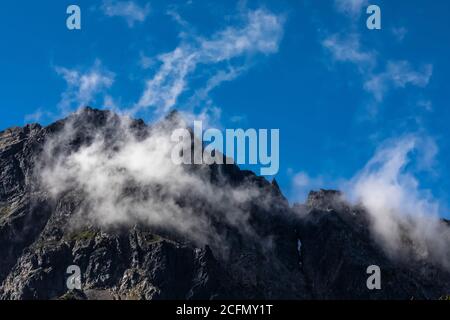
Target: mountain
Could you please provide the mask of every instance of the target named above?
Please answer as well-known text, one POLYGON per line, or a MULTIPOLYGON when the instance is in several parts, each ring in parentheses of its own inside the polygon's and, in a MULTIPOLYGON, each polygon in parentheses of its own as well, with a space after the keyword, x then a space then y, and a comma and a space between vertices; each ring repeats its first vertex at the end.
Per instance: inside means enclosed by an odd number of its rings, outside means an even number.
POLYGON ((149 127, 141 120, 125 119, 109 111, 86 108, 46 127, 35 124, 0 132, 0 299, 437 299, 450 293, 450 272, 432 260, 405 255, 394 257, 386 252, 371 232, 369 217, 363 208, 346 204, 338 191, 324 190, 311 192, 305 204, 291 207, 275 181, 270 182, 234 165, 184 165, 182 171, 169 166, 148 141, 157 141, 156 146, 163 146, 162 140, 150 140, 162 131, 173 127, 178 115, 172 114, 158 124, 149 127), (82 290, 67 290, 67 268, 72 265, 80 266, 82 290), (381 273, 381 290, 368 290, 366 269, 372 265, 380 266, 381 273), (150 155, 145 159, 138 158, 141 154, 150 155))

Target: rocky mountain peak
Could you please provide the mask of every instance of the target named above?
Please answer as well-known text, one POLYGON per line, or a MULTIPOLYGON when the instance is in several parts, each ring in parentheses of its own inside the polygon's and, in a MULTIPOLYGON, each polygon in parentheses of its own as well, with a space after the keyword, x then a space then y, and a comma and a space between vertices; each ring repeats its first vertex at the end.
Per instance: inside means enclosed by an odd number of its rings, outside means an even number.
POLYGON ((311 191, 307 198, 306 204, 309 208, 313 208, 321 210, 330 210, 343 201, 341 192, 337 190, 326 190, 322 189, 318 191, 311 191))
MULTIPOLYGON (((0 293, 0 299, 42 299, 65 298, 110 299, 337 299, 436 299, 450 292, 450 273, 431 261, 404 261, 391 258, 374 239, 366 222, 350 215, 328 214, 329 210, 348 210, 341 206, 341 192, 333 190, 311 191, 304 207, 309 211, 321 211, 325 213, 313 216, 300 214, 288 204, 275 180, 271 183, 249 171, 245 171, 234 165, 217 165, 186 170, 157 183, 132 181, 121 161, 122 167, 106 167, 108 175, 129 177, 120 189, 116 189, 117 179, 106 188, 110 193, 101 195, 113 202, 102 202, 109 208, 99 221, 109 220, 107 213, 126 218, 131 214, 135 219, 126 223, 102 224, 85 218, 103 209, 88 199, 99 190, 89 188, 90 194, 76 186, 53 195, 37 177, 36 171, 48 157, 55 158, 64 153, 71 154, 88 145, 100 134, 104 140, 104 146, 120 151, 124 123, 138 139, 133 140, 138 150, 140 141, 156 132, 157 126, 148 126, 141 120, 127 119, 112 112, 87 107, 46 127, 33 125, 5 130, 0 133, 0 293), (367 266, 379 265, 383 273, 383 290, 371 291, 366 288, 367 266), (68 266, 79 266, 82 277, 82 289, 70 292, 66 285, 68 266), (43 153, 49 140, 55 145, 54 152, 43 159, 43 153), (191 187, 179 189, 180 184, 201 181, 191 187)), ((87 180, 98 180, 106 176, 92 176, 99 172, 93 166, 87 180)), ((70 172, 62 170, 57 176, 67 176, 70 172)), ((88 153, 81 153, 75 159, 84 159, 88 153)), ((146 159, 146 165, 153 166, 152 159, 146 159)), ((101 155, 100 165, 109 158, 101 155)))

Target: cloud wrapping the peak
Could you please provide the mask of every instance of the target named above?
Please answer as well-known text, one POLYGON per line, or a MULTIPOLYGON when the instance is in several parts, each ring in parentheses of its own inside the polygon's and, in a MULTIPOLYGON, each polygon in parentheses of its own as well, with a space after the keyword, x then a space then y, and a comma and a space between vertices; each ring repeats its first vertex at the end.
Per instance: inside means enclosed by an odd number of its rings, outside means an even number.
POLYGON ((432 162, 428 154, 431 150, 433 155, 437 154, 436 146, 432 139, 415 135, 410 135, 404 137, 388 141, 381 146, 373 157, 367 164, 345 187, 347 195, 352 202, 362 204, 369 214, 374 234, 388 252, 394 257, 404 256, 415 259, 432 260, 439 263, 446 268, 450 268, 450 252, 447 247, 450 240, 450 230, 439 218, 439 204, 428 191, 420 188, 419 182, 415 175, 416 170, 430 169, 432 162), (420 154, 419 158, 414 154, 420 154))
MULTIPOLYGON (((185 128, 185 122, 175 118, 155 125, 147 131, 148 135, 143 138, 135 134, 127 117, 116 118, 111 114, 111 119, 106 120, 106 127, 83 128, 83 133, 94 136, 93 140, 77 149, 69 152, 58 152, 60 146, 70 145, 70 141, 81 134, 70 117, 63 130, 47 141, 37 174, 39 179, 49 192, 52 198, 58 201, 69 193, 76 193, 82 201, 73 214, 70 227, 74 228, 85 227, 87 223, 103 228, 142 224, 158 230, 164 230, 176 235, 180 235, 200 245, 209 245, 218 249, 225 255, 228 248, 226 238, 230 228, 234 228, 241 236, 256 240, 262 245, 269 242, 258 237, 248 221, 250 212, 250 204, 257 203, 263 208, 265 202, 270 203, 270 194, 259 200, 261 189, 250 183, 243 183, 238 186, 231 186, 223 174, 216 174, 217 183, 212 182, 210 166, 186 166, 175 164, 171 158, 175 144, 171 138, 174 128, 185 128)), ((186 145, 191 147, 190 141, 186 140, 186 145)))

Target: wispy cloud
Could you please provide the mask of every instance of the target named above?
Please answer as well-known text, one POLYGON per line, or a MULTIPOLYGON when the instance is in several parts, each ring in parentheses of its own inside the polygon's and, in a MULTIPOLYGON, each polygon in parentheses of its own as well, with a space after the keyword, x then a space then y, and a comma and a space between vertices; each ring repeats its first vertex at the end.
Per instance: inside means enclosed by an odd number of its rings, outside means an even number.
POLYGON ((152 67, 156 62, 155 59, 153 59, 150 57, 146 55, 141 51, 140 54, 139 61, 139 65, 144 69, 148 69, 152 67))
POLYGON ((361 44, 359 35, 355 33, 352 33, 345 36, 338 34, 334 34, 326 38, 322 41, 322 45, 332 56, 335 61, 344 62, 349 62, 355 64, 361 70, 366 70, 374 66, 376 62, 376 53, 372 51, 364 50, 361 44))
MULTIPOLYGON (((355 66, 361 77, 362 87, 365 91, 371 95, 371 99, 367 104, 366 108, 368 119, 374 118, 378 113, 381 104, 390 91, 396 89, 400 89, 410 86, 422 88, 426 87, 430 81, 433 71, 433 67, 430 63, 419 67, 413 65, 407 59, 401 60, 394 60, 384 56, 383 52, 380 52, 372 46, 364 45, 362 34, 355 27, 356 20, 360 17, 361 14, 366 12, 365 8, 370 4, 368 0, 334 0, 334 6, 337 12, 350 17, 349 31, 342 31, 338 33, 330 34, 320 40, 322 46, 330 56, 333 62, 347 63, 355 66)), ((398 42, 402 42, 408 31, 403 25, 398 27, 394 27, 389 30, 398 42)))
POLYGON ((364 8, 369 5, 368 0, 335 0, 335 6, 338 11, 348 16, 353 18, 357 18, 364 12, 365 12, 364 8))
POLYGON ((40 123, 43 120, 49 118, 53 118, 54 115, 50 112, 41 108, 39 108, 33 112, 29 114, 25 115, 24 120, 27 123, 32 122, 36 123, 40 123))
POLYGON ((406 36, 408 32, 408 30, 404 27, 395 27, 391 29, 392 34, 393 34, 397 41, 402 42, 406 36))
POLYGON ((365 83, 364 87, 368 92, 372 93, 376 100, 380 102, 383 100, 386 93, 390 88, 404 88, 408 85, 419 87, 424 87, 428 85, 433 72, 433 67, 430 63, 417 70, 413 69, 413 68, 408 61, 389 61, 385 71, 379 74, 372 75, 365 83))
POLYGON ((141 23, 145 21, 150 12, 150 5, 148 2, 145 6, 141 6, 133 1, 104 0, 102 4, 101 9, 106 16, 113 17, 120 17, 125 19, 129 27, 133 27, 137 22, 141 23))
POLYGON ((247 119, 246 115, 235 115, 231 117, 230 116, 230 121, 233 123, 241 123, 247 120, 247 119))
POLYGON ((111 87, 114 82, 115 75, 102 66, 100 61, 98 59, 92 67, 86 70, 83 70, 75 68, 71 69, 63 67, 56 67, 55 69, 58 75, 62 76, 67 85, 66 90, 62 93, 61 100, 59 104, 60 109, 65 113, 72 111, 82 106, 86 106, 94 100, 96 96, 102 93, 107 89, 111 87))
POLYGON ((418 106, 422 108, 426 111, 430 112, 433 111, 433 105, 432 101, 428 100, 424 99, 426 100, 419 100, 417 103, 418 106))
POLYGON ((351 33, 347 35, 335 34, 327 37, 322 41, 322 45, 331 55, 333 61, 345 63, 349 63, 355 66, 362 77, 364 89, 371 94, 377 103, 382 102, 389 91, 393 89, 405 88, 407 86, 426 87, 430 81, 433 71, 433 66, 430 64, 426 64, 419 68, 414 68, 411 63, 405 60, 395 61, 387 61, 384 71, 380 72, 375 72, 375 68, 379 65, 378 53, 373 50, 368 50, 363 47, 359 34, 355 33, 351 33))
POLYGON ((207 82, 203 92, 207 92, 221 83, 237 76, 240 70, 245 70, 245 61, 232 66, 232 60, 244 56, 259 54, 269 55, 277 52, 283 33, 283 18, 266 10, 260 9, 246 13, 241 27, 231 26, 207 38, 198 36, 191 40, 183 38, 180 44, 171 52, 159 55, 158 59, 162 64, 151 79, 147 80, 144 92, 133 110, 138 111, 150 107, 155 107, 158 112, 166 112, 176 104, 179 97, 188 87, 188 77, 196 71, 199 65, 210 65, 212 70, 216 66, 216 73, 207 82))

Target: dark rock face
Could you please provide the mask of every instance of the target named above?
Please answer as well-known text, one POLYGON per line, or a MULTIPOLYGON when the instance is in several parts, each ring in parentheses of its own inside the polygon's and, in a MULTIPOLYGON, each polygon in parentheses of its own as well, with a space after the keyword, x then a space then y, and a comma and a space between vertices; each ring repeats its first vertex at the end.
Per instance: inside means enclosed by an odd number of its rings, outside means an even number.
POLYGON ((362 213, 349 207, 339 212, 332 208, 327 211, 323 211, 313 208, 305 219, 300 230, 300 236, 302 243, 302 269, 306 278, 313 288, 313 296, 317 299, 405 299, 439 299, 449 288, 450 280, 449 273, 426 261, 419 261, 415 259, 395 259, 389 258, 373 239, 366 220, 362 213), (366 284, 367 276, 366 271, 369 265, 379 266, 382 274, 381 290, 368 291, 366 284))
MULTIPOLYGON (((343 203, 338 192, 324 190, 311 193, 306 205, 291 208, 275 182, 271 183, 233 165, 214 165, 209 168, 212 181, 219 183, 219 176, 229 181, 228 187, 249 183, 258 188, 261 194, 247 209, 250 215, 249 224, 258 236, 254 239, 247 238, 219 219, 226 211, 214 216, 214 222, 225 235, 229 246, 227 256, 220 253, 214 244, 201 245, 169 230, 162 230, 138 224, 105 229, 88 224, 80 229, 69 228, 71 218, 83 202, 83 195, 76 190, 66 192, 55 200, 36 178, 35 171, 47 140, 61 133, 68 119, 64 119, 46 127, 35 125, 9 129, 0 133, 0 299, 284 299, 436 299, 450 293, 450 273, 429 261, 390 259, 372 238, 364 210, 353 208, 343 203), (369 291, 366 286, 366 268, 371 265, 379 265, 382 272, 382 290, 369 291), (82 290, 67 290, 67 270, 70 265, 80 266, 82 290), (270 239, 271 246, 264 246, 255 239, 270 239)), ((72 137, 59 147, 59 152, 69 152, 89 143, 95 130, 101 128, 109 133, 113 146, 114 128, 118 125, 119 117, 108 112, 87 108, 69 118, 75 129, 72 137)), ((150 133, 143 121, 131 121, 130 126, 137 136, 150 133)), ((195 204, 195 199, 190 199, 185 205, 195 204)), ((198 210, 209 210, 197 203, 198 210)))

